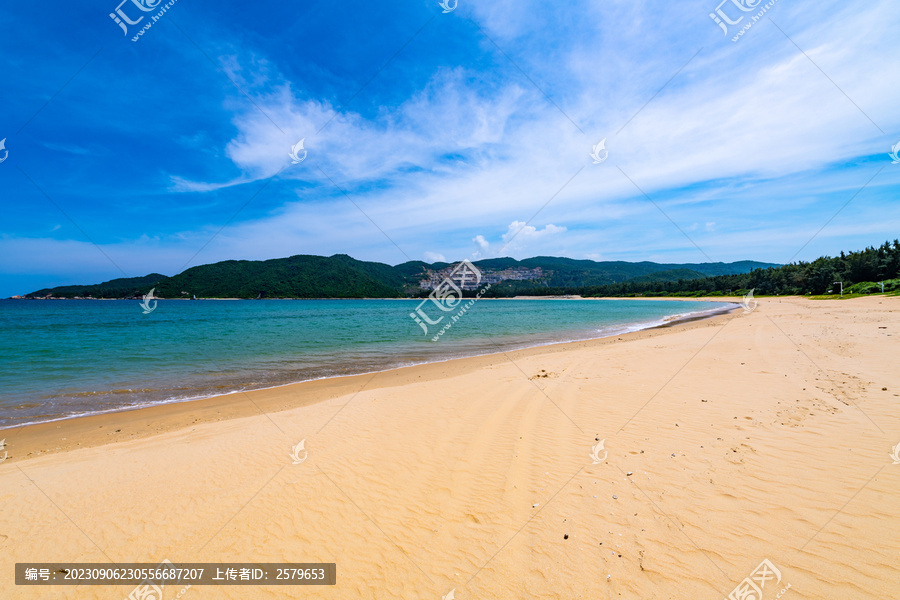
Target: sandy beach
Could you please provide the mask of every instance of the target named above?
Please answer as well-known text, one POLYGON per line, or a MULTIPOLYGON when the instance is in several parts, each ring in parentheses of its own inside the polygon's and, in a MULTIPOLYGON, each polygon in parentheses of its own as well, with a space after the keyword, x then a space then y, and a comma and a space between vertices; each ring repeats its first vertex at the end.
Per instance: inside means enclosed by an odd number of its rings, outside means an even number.
MULTIPOLYGON (((757 309, 604 339, 524 350, 5 430, 7 459, 0 464, 0 599, 125 598, 132 586, 16 587, 11 576, 16 562, 336 562, 336 587, 191 587, 180 598, 405 598, 504 599, 521 598, 724 599, 767 558, 781 574, 765 586, 763 599, 888 599, 900 595, 900 467, 889 455, 900 442, 900 297, 873 297, 844 301, 762 297, 757 309), (290 450, 305 439, 305 459, 295 465, 290 450)), ((179 590, 166 588, 167 600, 179 590)))

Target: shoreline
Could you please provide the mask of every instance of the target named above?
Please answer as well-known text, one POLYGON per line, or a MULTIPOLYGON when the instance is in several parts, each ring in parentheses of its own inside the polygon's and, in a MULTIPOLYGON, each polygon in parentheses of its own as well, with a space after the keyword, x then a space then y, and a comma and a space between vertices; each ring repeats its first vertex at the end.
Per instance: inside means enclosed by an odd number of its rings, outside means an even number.
MULTIPOLYGON (((583 296, 579 294, 560 295, 521 295, 505 297, 481 297, 480 300, 534 300, 555 299, 578 300, 671 300, 694 301, 716 301, 716 298, 736 298, 732 296, 712 297, 708 296, 696 297, 636 296, 583 296)), ((209 297, 187 298, 181 297, 175 298, 155 297, 154 300, 193 301, 199 300, 212 301, 268 301, 287 300, 296 301, 319 300, 373 300, 396 301, 411 301, 427 299, 426 297, 279 297, 265 298, 209 297)), ((136 301, 142 298, 105 298, 75 297, 71 298, 61 297, 39 298, 15 297, 7 297, 0 300, 27 300, 31 301, 58 300, 124 301, 136 301)), ((464 300, 474 296, 463 296, 464 300)), ((776 297, 790 297, 788 296, 772 296, 776 297)))
MULTIPOLYGON (((35 426, 4 434, 15 465, 0 465, 5 521, 0 536, 1 568, 11 573, 17 563, 158 562, 276 562, 288 559, 338 564, 337 587, 302 589, 307 600, 378 595, 379 590, 401 590, 402 597, 441 598, 454 589, 459 598, 724 598, 766 561, 777 570, 778 587, 799 600, 839 596, 852 600, 891 597, 899 578, 892 557, 900 555, 900 520, 893 509, 900 472, 900 377, 895 358, 900 347, 900 298, 812 301, 796 298, 760 301, 756 308, 604 338, 450 361, 35 426)), ((46 588, 19 587, 9 578, 0 582, 0 596, 27 600, 46 596, 46 588)), ((76 593, 85 600, 126 597, 132 587, 83 586, 76 593)), ((267 588, 219 588, 214 595, 227 599, 267 597, 267 588)))
MULTIPOLYGON (((236 394, 276 389, 296 384, 362 375, 370 375, 398 369, 492 355, 504 352, 509 352, 604 338, 661 327, 667 327, 675 323, 707 318, 736 310, 741 307, 734 301, 712 299, 672 298, 674 300, 689 302, 705 302, 736 305, 679 314, 664 318, 660 321, 637 322, 620 325, 625 331, 618 331, 615 327, 599 335, 582 338, 562 339, 479 354, 467 354, 453 356, 439 360, 429 360, 389 366, 383 369, 338 375, 330 375, 280 383, 246 390, 236 390, 219 393, 198 395, 184 398, 175 398, 152 402, 97 411, 91 411, 0 427, 0 433, 29 426, 52 423, 87 417, 127 412, 160 406, 218 398, 236 394)), ((494 298, 493 300, 533 299, 563 299, 563 297, 518 297, 514 298, 494 298)), ((578 299, 623 300, 622 298, 574 298, 578 299)), ((668 300, 665 298, 647 298, 646 300, 668 300)))
MULTIPOLYGON (((235 419, 260 413, 277 412, 319 403, 347 393, 353 393, 361 380, 394 379, 401 378, 412 370, 421 369, 428 375, 442 366, 450 368, 462 366, 467 372, 498 361, 503 363, 509 355, 522 357, 571 349, 651 337, 733 317, 740 304, 669 317, 664 322, 627 332, 580 340, 554 342, 478 355, 451 358, 349 375, 334 376, 288 383, 245 391, 234 391, 208 396, 72 416, 18 425, 0 429, 0 435, 7 438, 8 460, 19 460, 84 448, 88 448, 180 430, 197 424, 235 419), (261 397, 263 403, 270 403, 272 396, 294 392, 307 396, 295 402, 277 402, 264 411, 255 401, 261 397), (71 438, 85 440, 76 443, 71 438)), ((672 298, 672 300, 711 302, 737 302, 732 298, 672 298)), ((364 384, 364 388, 369 390, 392 386, 388 381, 374 387, 364 384)), ((669 300, 665 298, 647 298, 646 300, 669 300)))

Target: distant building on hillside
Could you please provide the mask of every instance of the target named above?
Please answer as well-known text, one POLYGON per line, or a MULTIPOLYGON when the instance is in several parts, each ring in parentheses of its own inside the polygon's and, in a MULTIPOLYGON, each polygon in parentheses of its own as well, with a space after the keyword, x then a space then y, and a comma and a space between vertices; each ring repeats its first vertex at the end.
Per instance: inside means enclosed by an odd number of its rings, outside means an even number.
MULTIPOLYGON (((482 276, 480 283, 476 283, 474 279, 469 279, 463 282, 461 288, 465 290, 474 290, 485 284, 495 284, 505 280, 536 280, 545 277, 544 273, 540 267, 532 269, 520 267, 501 270, 489 269, 480 269, 482 276)), ((454 265, 437 271, 426 270, 426 277, 419 282, 420 288, 428 290, 433 290, 453 272, 454 265)))

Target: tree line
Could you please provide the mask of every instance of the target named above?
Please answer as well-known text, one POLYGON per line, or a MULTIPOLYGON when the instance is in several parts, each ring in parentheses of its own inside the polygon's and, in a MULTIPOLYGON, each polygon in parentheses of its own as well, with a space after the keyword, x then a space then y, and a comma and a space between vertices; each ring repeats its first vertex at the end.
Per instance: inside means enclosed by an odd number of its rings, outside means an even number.
POLYGON ((864 250, 840 254, 834 257, 821 257, 810 262, 800 261, 778 267, 756 269, 744 274, 718 276, 674 281, 625 282, 600 286, 588 294, 595 296, 643 296, 682 295, 686 296, 743 294, 753 288, 758 295, 820 295, 838 291, 841 281, 845 292, 865 294, 880 292, 882 288, 879 282, 884 282, 884 292, 900 290, 900 241, 896 240, 877 247, 868 247, 864 250))

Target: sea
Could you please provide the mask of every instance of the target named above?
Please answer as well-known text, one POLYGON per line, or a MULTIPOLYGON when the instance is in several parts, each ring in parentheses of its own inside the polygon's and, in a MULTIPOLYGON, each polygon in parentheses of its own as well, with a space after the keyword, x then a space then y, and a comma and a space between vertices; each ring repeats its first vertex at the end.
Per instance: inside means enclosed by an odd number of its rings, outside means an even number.
POLYGON ((309 380, 380 371, 400 367, 563 342, 612 336, 735 307, 725 302, 615 299, 559 299, 493 299, 465 300, 452 312, 441 312, 429 300, 420 308, 433 324, 412 317, 422 300, 159 300, 150 313, 136 300, 0 300, 0 429, 33 423, 227 394, 309 380))

